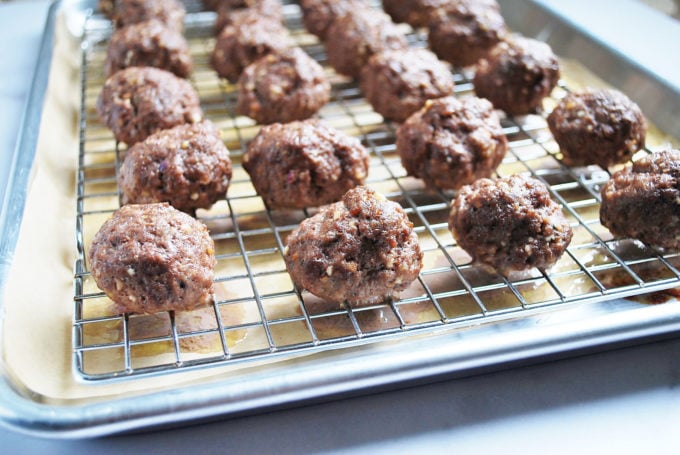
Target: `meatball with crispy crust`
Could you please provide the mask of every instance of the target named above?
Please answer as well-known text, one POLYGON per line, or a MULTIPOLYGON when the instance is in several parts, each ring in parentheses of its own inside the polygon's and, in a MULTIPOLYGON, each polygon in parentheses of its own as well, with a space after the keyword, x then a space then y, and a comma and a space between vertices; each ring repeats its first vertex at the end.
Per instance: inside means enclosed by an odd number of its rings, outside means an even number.
POLYGON ((105 222, 95 236, 89 250, 89 267, 95 282, 115 304, 119 312, 144 313, 155 313, 163 311, 185 311, 212 303, 215 261, 214 244, 204 224, 164 203, 158 204, 128 205, 117 210, 110 219, 105 222))
POLYGON ((184 20, 186 13, 185 7, 181 1, 177 0, 115 0, 111 8, 110 16, 118 29, 127 25, 148 21, 152 19, 156 19, 164 23, 169 27, 179 31, 184 30, 184 20))
POLYGON ((253 10, 260 16, 282 23, 284 22, 283 7, 279 0, 241 0, 237 1, 226 1, 219 3, 216 9, 217 13, 217 17, 215 23, 215 34, 219 34, 224 27, 233 23, 240 16, 246 14, 252 14, 253 10))
POLYGON ((369 7, 366 0, 301 0, 300 5, 302 13, 302 20, 307 30, 324 42, 330 25, 338 18, 341 17, 351 11, 355 11, 369 7))
POLYGON ((508 145, 498 117, 491 104, 487 100, 474 97, 464 98, 446 97, 427 101, 424 107, 409 118, 397 131, 396 147, 404 167, 409 175, 422 179, 428 187, 444 189, 457 189, 481 177, 490 177, 501 162, 507 151, 508 145))
POLYGON ((601 194, 600 219, 603 225, 609 229, 612 234, 618 237, 628 237, 638 239, 650 245, 676 251, 680 249, 680 149, 661 151, 637 160, 633 164, 613 174, 610 180, 602 187, 601 194))
POLYGON ((347 192, 339 202, 327 206, 315 215, 305 220, 287 237, 284 257, 288 271, 296 285, 325 300, 357 306, 382 303, 408 287, 417 277, 422 267, 422 253, 412 224, 399 204, 387 200, 381 195, 366 187, 361 186, 347 192))
POLYGON ((537 180, 519 175, 514 175, 498 179, 482 179, 462 188, 452 204, 449 221, 449 227, 458 244, 478 262, 494 268, 499 273, 505 275, 512 271, 522 271, 533 267, 544 269, 555 263, 568 247, 572 237, 572 230, 559 205, 551 199, 549 191, 544 184, 537 180))
POLYGON ((167 71, 150 67, 130 67, 117 72, 107 79, 98 98, 96 107, 99 117, 112 131, 117 141, 124 142, 130 146, 145 139, 155 132, 186 123, 195 123, 201 120, 203 115, 198 95, 189 82, 167 71))
POLYGON ((158 20, 154 19, 147 21, 129 25, 119 29, 114 32, 108 44, 105 65, 105 73, 109 76, 121 69, 134 66, 147 66, 165 69, 182 78, 188 77, 192 68, 192 61, 187 42, 182 33, 166 26, 158 20))
POLYGON ((177 209, 193 215, 198 208, 209 208, 216 202, 225 197, 232 174, 232 166, 228 150, 221 140, 219 132, 211 122, 205 121, 199 123, 180 125, 170 129, 160 131, 131 147, 127 152, 119 173, 119 186, 122 192, 122 204, 168 202, 177 209))
POLYGON ((533 39, 515 36, 502 42, 494 47, 487 56, 478 62, 473 83, 477 96, 487 99, 492 102, 495 108, 503 110, 507 115, 523 115, 537 112, 542 106, 543 98, 548 97, 560 78, 559 62, 549 46, 542 42, 533 39))
POLYGON ((382 6, 386 13, 389 14, 393 21, 397 23, 407 23, 414 27, 423 27, 427 26, 431 15, 438 9, 450 3, 454 3, 460 0, 382 0, 382 6))
POLYGON ((331 87, 322 67, 301 49, 296 47, 288 51, 263 57, 245 68, 239 80, 238 105, 238 112, 254 119, 259 123, 287 122, 309 118, 329 101, 331 87))
POLYGON ((428 99, 434 99, 452 95, 454 91, 454 81, 449 68, 432 53, 424 49, 408 49, 381 52, 373 55, 361 72, 360 86, 363 93, 374 109, 386 119, 402 122, 422 107, 428 99))
POLYGON ((304 120, 285 124, 277 123, 263 127, 258 134, 248 145, 246 153, 243 158, 243 167, 249 174, 256 191, 270 208, 298 208, 313 207, 338 201, 347 190, 363 183, 367 176, 369 165, 369 157, 368 152, 357 139, 316 120, 304 120))
POLYGON ((614 89, 588 89, 570 93, 560 100, 547 119, 550 130, 559 146, 566 164, 573 165, 597 164, 606 170, 611 165, 627 162, 640 149, 644 147, 647 127, 646 121, 639 107, 624 94, 614 89))

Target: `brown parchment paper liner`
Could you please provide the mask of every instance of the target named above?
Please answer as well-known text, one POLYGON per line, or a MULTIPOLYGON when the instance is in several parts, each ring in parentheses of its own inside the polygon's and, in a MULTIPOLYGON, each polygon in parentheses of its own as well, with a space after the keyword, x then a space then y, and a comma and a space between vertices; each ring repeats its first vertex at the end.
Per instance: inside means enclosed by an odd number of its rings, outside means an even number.
MULTIPOLYGON (((67 31, 63 17, 58 17, 54 56, 42 120, 37 151, 21 230, 5 293, 3 354, 6 365, 12 376, 39 401, 62 402, 111 397, 122 394, 143 393, 186 384, 213 380, 220 375, 246 373, 249 368, 258 368, 256 363, 242 364, 108 384, 93 384, 78 382, 72 371, 73 271, 76 255, 75 240, 76 178, 78 145, 78 120, 80 85, 80 43, 67 31)), ((571 89, 584 86, 604 86, 602 82, 575 62, 562 61, 563 78, 571 89)), ((671 139, 652 128, 647 141, 650 147, 671 143, 671 139)), ((546 109, 553 109, 548 99, 546 109)))

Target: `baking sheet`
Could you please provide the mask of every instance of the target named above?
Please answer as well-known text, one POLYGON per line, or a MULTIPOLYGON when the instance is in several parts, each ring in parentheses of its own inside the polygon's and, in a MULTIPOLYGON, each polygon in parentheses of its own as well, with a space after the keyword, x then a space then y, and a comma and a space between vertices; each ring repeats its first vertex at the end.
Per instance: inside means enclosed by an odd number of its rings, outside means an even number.
MULTIPOLYGON (((591 325, 601 316, 614 316, 618 323, 606 326, 611 340, 653 335, 655 317, 672 322, 663 329, 672 331, 677 309, 675 303, 659 306, 651 313, 646 311, 644 331, 617 311, 649 309, 634 302, 619 301, 568 309, 556 318, 550 313, 527 309, 520 320, 513 320, 503 325, 484 327, 475 336, 461 329, 480 329, 479 322, 459 324, 442 332, 441 327, 428 328, 397 344, 392 339, 367 345, 353 345, 351 349, 316 352, 302 358, 259 364, 222 365, 209 369, 103 385, 82 384, 72 376, 71 351, 73 286, 71 280, 76 254, 73 244, 76 170, 78 143, 78 89, 73 84, 79 80, 80 44, 61 22, 56 37, 55 53, 39 142, 23 224, 4 300, 3 348, 6 376, 34 402, 58 407, 59 423, 65 426, 64 407, 74 409, 75 415, 71 423, 79 432, 118 431, 124 427, 140 426, 149 413, 157 424, 162 421, 160 400, 168 400, 163 390, 185 399, 180 401, 186 413, 170 413, 167 418, 178 420, 197 414, 204 415, 262 406, 360 389, 368 386, 421 378, 445 372, 470 370, 475 366, 501 364, 527 356, 590 345, 595 342, 583 334, 602 335, 602 325, 591 325), (484 357, 490 348, 480 337, 493 341, 491 334, 510 334, 514 341, 505 346, 514 350, 499 357, 484 357), (563 324, 579 322, 580 329, 566 333, 563 324), (513 330, 534 326, 526 338, 513 330), (146 398, 137 402, 129 401, 137 394, 146 398), (28 335, 31 343, 19 343, 28 335), (273 371, 282 382, 272 380, 273 371), (102 419, 114 424, 103 426, 102 419), (36 286, 36 277, 40 277, 40 286, 36 286), (194 398, 186 398, 187 389, 194 398), (618 336, 611 337, 611 327, 618 336), (124 394, 125 399, 113 398, 124 394)), ((375 122, 375 115, 368 111, 365 116, 375 122)), ((669 138, 660 136, 661 143, 669 138)), ((507 164, 514 167, 518 160, 507 164)))

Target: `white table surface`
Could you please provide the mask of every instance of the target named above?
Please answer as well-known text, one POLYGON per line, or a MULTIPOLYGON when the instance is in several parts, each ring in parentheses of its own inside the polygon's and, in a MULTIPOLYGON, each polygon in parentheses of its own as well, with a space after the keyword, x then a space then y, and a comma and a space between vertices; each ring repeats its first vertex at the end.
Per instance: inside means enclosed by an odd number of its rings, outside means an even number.
MULTIPOLYGON (((453 453, 457 454, 518 453, 572 454, 577 453, 626 454, 631 453, 680 454, 680 338, 606 352, 404 389, 251 416, 228 419, 170 430, 89 440, 68 441, 35 438, 0 427, 0 453, 81 453, 85 454, 156 453, 453 453)), ((47 6, 45 1, 0 3, 0 145, 5 159, 16 143, 16 131, 28 89, 47 6)), ((0 159, 0 178, 6 179, 6 165, 0 159)))

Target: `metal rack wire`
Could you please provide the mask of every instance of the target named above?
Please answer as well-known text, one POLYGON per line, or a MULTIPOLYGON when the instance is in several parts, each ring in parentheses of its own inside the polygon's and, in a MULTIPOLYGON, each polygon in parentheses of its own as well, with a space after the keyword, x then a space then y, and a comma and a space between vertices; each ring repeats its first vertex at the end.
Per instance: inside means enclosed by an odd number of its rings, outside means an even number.
MULTIPOLYGON (((186 31, 196 67, 190 80, 199 94, 206 117, 219 126, 234 163, 234 176, 226 200, 196 214, 209 228, 217 248, 216 299, 212 307, 188 313, 163 313, 156 315, 117 314, 106 296, 97 288, 86 267, 87 247, 101 224, 119 205, 117 173, 125 152, 97 118, 94 106, 104 79, 102 67, 109 30, 101 21, 89 21, 82 41, 82 97, 76 232, 78 255, 74 272, 74 312, 73 335, 74 368, 79 378, 90 381, 112 380, 233 364, 248 361, 272 361, 279 358, 406 337, 439 328, 464 329, 472 325, 522 317, 544 309, 646 293, 680 285, 679 254, 664 254, 631 240, 615 240, 599 222, 599 188, 609 175, 598 167, 570 168, 561 163, 559 151, 540 115, 502 120, 511 149, 496 173, 501 176, 526 172, 544 182, 563 208, 574 229, 573 241, 563 258, 548 271, 534 270, 505 278, 472 264, 469 256, 457 246, 446 226, 452 191, 428 192, 420 182, 406 175, 395 149, 395 125, 383 121, 363 98, 356 83, 327 70, 332 83, 332 98, 318 116, 330 125, 360 138, 372 155, 367 184, 404 207, 419 236, 424 255, 424 267, 417 281, 397 300, 363 308, 329 305, 294 287, 286 271, 281 253, 287 233, 316 210, 268 211, 239 163, 247 144, 260 128, 249 119, 235 115, 236 88, 218 77, 207 63, 214 43, 210 14, 191 13, 186 31)), ((324 47, 302 29, 296 5, 286 5, 288 26, 297 43, 326 68, 324 47)), ((469 73, 454 72, 457 97, 473 93, 469 73)), ((411 32, 408 37, 412 46, 425 45, 424 35, 411 32)), ((563 84, 552 93, 557 100, 567 89, 563 84)))

